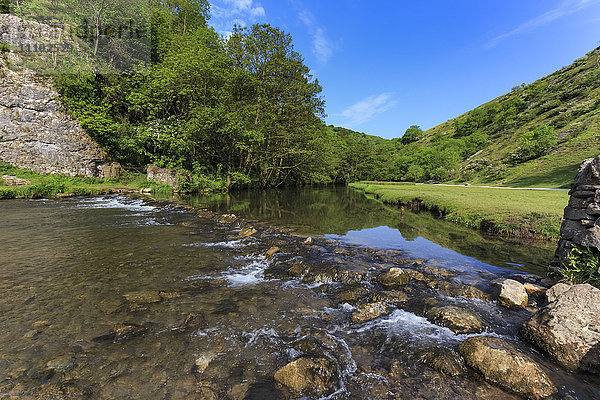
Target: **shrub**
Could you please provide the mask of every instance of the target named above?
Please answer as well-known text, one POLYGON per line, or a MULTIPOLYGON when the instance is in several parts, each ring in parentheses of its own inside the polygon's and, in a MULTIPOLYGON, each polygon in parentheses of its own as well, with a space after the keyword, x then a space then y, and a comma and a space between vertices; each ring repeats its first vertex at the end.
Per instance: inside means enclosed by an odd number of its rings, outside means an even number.
POLYGON ((521 144, 515 152, 511 153, 510 158, 513 163, 518 163, 526 161, 546 155, 551 149, 557 145, 558 141, 554 128, 547 126, 540 126, 521 135, 519 139, 521 144))
POLYGON ((600 288, 600 274, 599 270, 600 266, 600 252, 594 248, 576 245, 573 245, 569 254, 569 260, 568 265, 563 265, 559 272, 562 281, 572 284, 579 284, 588 283, 596 287, 600 288))

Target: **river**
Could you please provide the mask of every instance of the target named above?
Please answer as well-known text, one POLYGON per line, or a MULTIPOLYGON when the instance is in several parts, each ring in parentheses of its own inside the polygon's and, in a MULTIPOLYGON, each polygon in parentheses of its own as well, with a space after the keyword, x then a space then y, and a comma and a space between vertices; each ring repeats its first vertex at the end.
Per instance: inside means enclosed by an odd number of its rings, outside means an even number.
POLYGON ((0 398, 183 399, 285 399, 298 397, 273 380, 275 371, 300 356, 317 355, 331 362, 333 384, 321 397, 336 399, 373 398, 474 399, 517 398, 482 381, 458 361, 460 374, 443 374, 431 366, 431 358, 441 353, 453 355, 458 344, 473 334, 456 334, 425 319, 425 310, 432 304, 455 304, 481 314, 487 333, 506 338, 541 363, 560 390, 560 398, 579 399, 600 398, 600 383, 594 377, 566 372, 519 340, 517 329, 530 312, 501 309, 494 302, 467 298, 454 290, 467 284, 485 291, 487 283, 501 275, 536 281, 553 254, 549 243, 512 243, 464 229, 426 214, 404 214, 348 188, 305 188, 300 189, 181 198, 179 203, 207 211, 196 212, 168 201, 111 196, 52 200, 14 200, 0 201, 0 398), (401 299, 377 319, 357 322, 350 318, 365 296, 378 295, 373 277, 390 266, 408 266, 432 278, 425 283, 411 280, 401 299), (240 237, 240 228, 252 226, 258 231, 247 238, 240 237), (280 251, 266 258, 264 252, 276 245, 280 251))

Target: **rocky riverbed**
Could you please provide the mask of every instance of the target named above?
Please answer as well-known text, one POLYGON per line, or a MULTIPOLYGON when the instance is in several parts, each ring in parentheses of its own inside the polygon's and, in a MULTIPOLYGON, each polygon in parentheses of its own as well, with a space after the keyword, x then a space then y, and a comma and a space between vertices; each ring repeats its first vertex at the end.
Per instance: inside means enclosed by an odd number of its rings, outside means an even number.
MULTIPOLYGON (((49 201, 10 201, 0 203, 6 221, 0 232, 5 251, 0 257, 1 364, 0 389, 1 398, 142 398, 257 399, 330 398, 513 399, 521 398, 600 399, 600 379, 595 374, 594 350, 563 351, 558 343, 548 341, 557 331, 545 329, 548 318, 566 319, 576 291, 594 295, 593 288, 549 288, 555 283, 541 277, 512 270, 462 268, 414 258, 401 251, 358 246, 321 236, 296 235, 289 229, 244 220, 233 215, 120 196, 49 201)), ((597 338, 591 331, 581 337, 589 345, 597 338)), ((584 326, 593 326, 593 312, 589 320, 574 318, 584 326)))

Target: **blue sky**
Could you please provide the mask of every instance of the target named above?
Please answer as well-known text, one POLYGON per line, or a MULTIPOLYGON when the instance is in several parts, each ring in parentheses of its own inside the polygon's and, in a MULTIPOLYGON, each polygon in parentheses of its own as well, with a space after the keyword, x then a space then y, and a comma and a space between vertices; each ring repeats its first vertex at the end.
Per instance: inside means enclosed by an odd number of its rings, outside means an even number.
POLYGON ((511 90, 516 85, 532 82, 571 63, 600 45, 600 0, 457 0, 451 1, 363 0, 212 0, 212 25, 223 34, 229 32, 234 24, 270 23, 293 35, 295 46, 323 87, 328 123, 387 138, 400 137, 409 126, 415 124, 427 129, 453 118, 511 90))

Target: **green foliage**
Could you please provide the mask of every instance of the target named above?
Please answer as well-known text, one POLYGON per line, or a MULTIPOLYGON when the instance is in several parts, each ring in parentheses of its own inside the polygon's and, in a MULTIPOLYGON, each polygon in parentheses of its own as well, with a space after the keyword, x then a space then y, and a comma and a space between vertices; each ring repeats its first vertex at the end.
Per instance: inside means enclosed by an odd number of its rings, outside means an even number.
POLYGON ((561 276, 561 281, 571 284, 583 284, 588 283, 600 289, 600 254, 597 249, 573 244, 569 254, 569 260, 568 265, 563 265, 559 271, 559 275, 561 276))
POLYGON ((547 154, 552 148, 556 146, 558 142, 554 128, 546 126, 541 126, 530 131, 526 132, 520 136, 520 145, 518 149, 511 154, 511 162, 516 163, 522 162, 540 157, 547 154))
POLYGON ((478 123, 475 117, 471 116, 463 120, 455 120, 454 123, 455 137, 462 137, 469 136, 478 130, 478 123))
POLYGON ((400 140, 401 143, 405 145, 410 143, 415 142, 422 138, 423 134, 423 132, 421 128, 417 125, 411 125, 406 131, 400 140))

